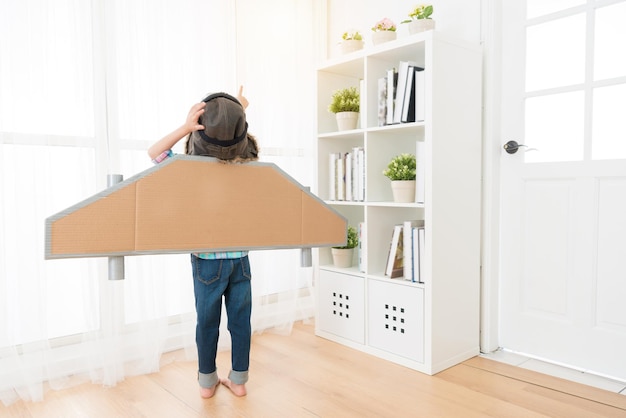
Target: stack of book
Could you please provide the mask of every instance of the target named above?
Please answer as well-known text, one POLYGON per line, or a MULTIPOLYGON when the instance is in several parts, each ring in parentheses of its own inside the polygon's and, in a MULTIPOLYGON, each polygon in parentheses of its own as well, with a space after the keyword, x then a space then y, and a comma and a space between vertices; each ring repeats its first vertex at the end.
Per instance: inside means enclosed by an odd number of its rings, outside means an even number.
POLYGON ((424 283, 425 277, 421 260, 424 256, 425 246, 425 232, 423 220, 409 220, 394 226, 385 271, 385 275, 391 278, 403 278, 408 281, 424 283))
POLYGON ((340 201, 365 201, 365 160, 364 149, 361 147, 354 147, 350 152, 340 153, 330 153, 329 158, 329 200, 340 201))
POLYGON ((425 107, 425 87, 424 68, 420 67, 415 63, 408 61, 400 61, 397 70, 394 68, 388 70, 385 77, 378 79, 378 125, 381 126, 420 121, 424 121, 425 107))

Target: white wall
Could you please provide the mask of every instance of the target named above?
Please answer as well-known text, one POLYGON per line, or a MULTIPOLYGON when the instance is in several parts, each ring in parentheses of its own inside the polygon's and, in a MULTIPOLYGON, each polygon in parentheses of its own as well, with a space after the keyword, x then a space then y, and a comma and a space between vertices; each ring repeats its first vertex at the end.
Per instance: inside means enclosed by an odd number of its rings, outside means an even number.
MULTIPOLYGON (((341 34, 350 29, 357 29, 362 34, 367 45, 371 45, 371 27, 382 18, 387 17, 394 21, 398 26, 398 37, 408 36, 407 24, 399 24, 403 20, 408 19, 408 14, 414 6, 422 2, 422 0, 410 1, 351 0, 327 0, 327 16, 328 32, 327 45, 329 58, 339 55, 338 50, 338 44, 341 40, 341 34)), ((436 29, 460 39, 478 43, 481 39, 481 0, 435 0, 431 2, 434 8, 433 18, 436 22, 436 29)))

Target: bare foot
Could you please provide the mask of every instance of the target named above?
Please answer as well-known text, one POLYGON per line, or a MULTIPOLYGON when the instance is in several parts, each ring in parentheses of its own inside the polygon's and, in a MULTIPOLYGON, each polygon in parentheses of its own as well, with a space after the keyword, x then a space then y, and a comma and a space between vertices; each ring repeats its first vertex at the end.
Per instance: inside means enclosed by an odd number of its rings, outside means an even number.
POLYGON ((207 399, 213 397, 219 384, 219 382, 214 385, 215 386, 209 387, 211 388, 200 387, 200 394, 202 398, 207 399))
POLYGON ((227 378, 222 378, 221 380, 220 378, 220 383, 229 388, 233 394, 239 397, 245 396, 247 393, 246 389, 245 384, 236 384, 231 381, 227 378))

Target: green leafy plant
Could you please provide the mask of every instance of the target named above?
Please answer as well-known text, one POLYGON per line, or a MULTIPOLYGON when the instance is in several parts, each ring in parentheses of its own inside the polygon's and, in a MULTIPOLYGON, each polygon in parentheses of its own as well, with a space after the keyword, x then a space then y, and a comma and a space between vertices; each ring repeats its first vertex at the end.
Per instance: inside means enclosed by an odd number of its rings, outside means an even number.
POLYGON ((345 246, 335 247, 332 248, 341 249, 351 249, 357 247, 358 243, 358 237, 356 229, 352 226, 348 226, 347 231, 347 241, 345 246))
POLYGON ((362 36, 359 32, 358 30, 350 30, 343 33, 342 38, 344 40, 362 40, 362 36))
POLYGON ((413 20, 424 19, 430 19, 433 12, 433 6, 431 5, 421 4, 416 6, 412 10, 408 15, 411 18, 400 22, 403 23, 408 23, 413 20))
POLYGON ((388 165, 388 167, 382 173, 392 181, 405 180, 415 180, 416 176, 416 157, 412 154, 403 153, 393 158, 388 165))
POLYGON ((379 21, 372 27, 372 31, 376 32, 385 31, 396 31, 396 25, 393 21, 388 18, 383 18, 383 19, 379 21))
POLYGON ((350 87, 348 88, 340 89, 335 91, 332 95, 330 104, 328 110, 333 113, 346 112, 359 112, 360 108, 360 95, 356 88, 357 87, 350 87))

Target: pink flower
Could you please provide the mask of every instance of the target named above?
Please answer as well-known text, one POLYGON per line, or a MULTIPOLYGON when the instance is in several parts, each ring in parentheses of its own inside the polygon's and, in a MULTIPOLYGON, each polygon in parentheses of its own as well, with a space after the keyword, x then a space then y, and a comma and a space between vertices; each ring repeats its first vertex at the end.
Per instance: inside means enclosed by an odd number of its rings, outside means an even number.
POLYGON ((372 31, 395 31, 396 29, 396 25, 393 21, 388 18, 383 18, 383 19, 376 23, 374 27, 372 27, 372 31))

